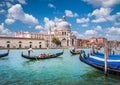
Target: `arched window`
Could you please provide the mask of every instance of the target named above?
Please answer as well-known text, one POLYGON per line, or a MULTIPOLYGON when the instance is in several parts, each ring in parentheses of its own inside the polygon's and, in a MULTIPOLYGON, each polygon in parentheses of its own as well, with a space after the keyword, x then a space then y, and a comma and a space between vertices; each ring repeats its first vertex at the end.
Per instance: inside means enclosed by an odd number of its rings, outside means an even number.
POLYGON ((66 35, 66 32, 63 33, 66 35))
POLYGON ((31 44, 32 44, 32 42, 28 42, 31 44))
POLYGON ((32 42, 28 42, 30 43, 30 48, 32 48, 32 42))
POLYGON ((7 41, 7 43, 10 43, 10 41, 7 41))
POLYGON ((64 35, 64 32, 62 32, 62 35, 64 35))
POLYGON ((62 40, 66 40, 64 37, 62 40))
POLYGON ((22 43, 20 40, 19 43, 22 43))

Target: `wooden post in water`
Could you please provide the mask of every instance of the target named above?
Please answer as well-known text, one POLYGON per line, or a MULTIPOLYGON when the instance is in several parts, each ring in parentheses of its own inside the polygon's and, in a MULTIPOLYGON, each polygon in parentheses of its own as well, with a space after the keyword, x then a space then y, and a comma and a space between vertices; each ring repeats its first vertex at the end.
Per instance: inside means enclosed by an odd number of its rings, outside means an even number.
POLYGON ((95 53, 94 46, 94 42, 95 41, 91 40, 91 44, 92 42, 91 47, 91 53, 94 54, 95 53))
POLYGON ((107 77, 107 65, 108 53, 108 45, 107 41, 105 41, 104 52, 104 72, 107 77))

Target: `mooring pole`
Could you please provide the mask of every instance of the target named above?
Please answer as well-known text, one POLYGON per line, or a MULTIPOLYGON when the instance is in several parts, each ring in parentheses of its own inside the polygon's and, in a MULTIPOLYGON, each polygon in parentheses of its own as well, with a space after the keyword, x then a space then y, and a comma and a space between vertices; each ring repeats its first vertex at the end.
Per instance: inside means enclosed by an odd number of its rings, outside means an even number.
POLYGON ((108 53, 108 45, 107 41, 105 41, 104 52, 104 72, 107 77, 107 65, 108 53))

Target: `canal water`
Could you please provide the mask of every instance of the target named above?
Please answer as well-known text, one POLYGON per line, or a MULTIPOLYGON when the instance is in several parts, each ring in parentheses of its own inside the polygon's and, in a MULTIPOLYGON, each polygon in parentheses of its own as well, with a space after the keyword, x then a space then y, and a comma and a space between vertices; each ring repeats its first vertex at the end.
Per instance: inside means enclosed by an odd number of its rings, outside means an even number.
MULTIPOLYGON (((0 85, 120 85, 120 76, 110 75, 107 77, 104 76, 103 72, 100 71, 85 64, 79 60, 79 55, 71 55, 69 51, 70 51, 70 49, 66 49, 65 48, 64 53, 62 56, 55 58, 43 60, 36 60, 32 61, 21 57, 21 52, 27 53, 27 51, 25 50, 18 50, 14 49, 16 50, 10 50, 9 56, 2 58, 0 58, 0 85)), ((46 53, 50 54, 55 53, 62 51, 62 49, 54 49, 48 50, 42 49, 44 50, 34 50, 34 52, 30 54, 34 55, 38 55, 42 53, 46 53)), ((0 53, 3 53, 7 51, 8 50, 0 50, 0 53)), ((89 49, 84 49, 88 54, 89 50, 89 49)))

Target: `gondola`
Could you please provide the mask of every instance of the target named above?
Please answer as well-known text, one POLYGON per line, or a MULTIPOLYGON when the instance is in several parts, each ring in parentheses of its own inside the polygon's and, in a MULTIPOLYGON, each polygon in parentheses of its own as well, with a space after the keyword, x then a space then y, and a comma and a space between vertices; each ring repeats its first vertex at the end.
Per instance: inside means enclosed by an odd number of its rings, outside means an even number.
MULTIPOLYGON (((80 60, 86 64, 87 64, 99 70, 104 71, 104 54, 98 53, 96 53, 88 56, 87 57, 85 53, 81 54, 80 55, 80 60)), ((107 62, 108 67, 107 70, 108 74, 120 75, 120 55, 109 55, 107 62)))
POLYGON ((23 54, 23 53, 22 51, 21 56, 27 59, 35 60, 38 59, 36 60, 42 59, 46 59, 55 58, 63 54, 64 51, 62 51, 62 52, 54 54, 46 55, 43 54, 43 57, 39 56, 30 56, 23 54))
POLYGON ((79 50, 74 50, 76 51, 70 50, 70 52, 72 55, 76 55, 81 53, 83 51, 79 50))
POLYGON ((3 57, 8 56, 9 52, 9 49, 8 52, 3 54, 0 54, 0 58, 3 57))

